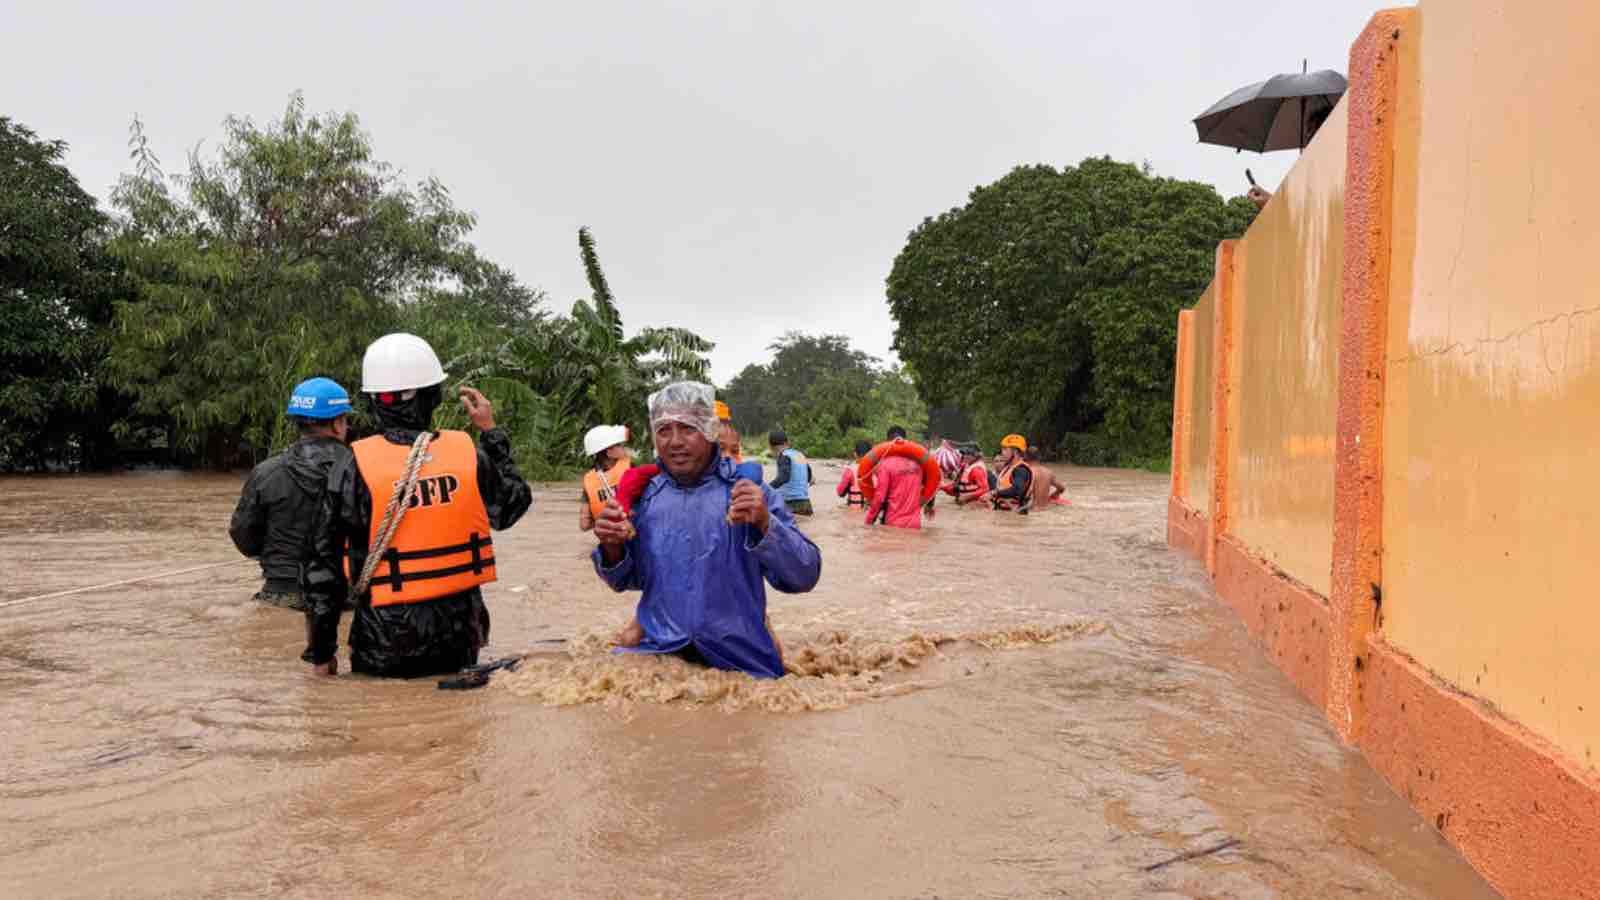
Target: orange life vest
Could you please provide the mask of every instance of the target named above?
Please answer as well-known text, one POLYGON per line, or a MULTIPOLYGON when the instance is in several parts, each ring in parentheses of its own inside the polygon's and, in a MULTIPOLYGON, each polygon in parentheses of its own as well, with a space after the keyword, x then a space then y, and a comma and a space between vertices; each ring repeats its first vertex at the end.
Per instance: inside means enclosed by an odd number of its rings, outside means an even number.
POLYGON ((847 467, 841 477, 841 481, 845 483, 845 496, 847 503, 847 507, 860 507, 865 508, 869 502, 863 493, 860 480, 857 476, 854 469, 847 467))
MULTIPOLYGON (((372 606, 419 602, 453 594, 496 580, 489 521, 477 484, 477 453, 471 438, 462 431, 442 431, 429 444, 419 475, 417 492, 372 577, 370 589, 372 606)), ((375 539, 391 495, 402 489, 410 446, 391 443, 378 434, 352 444, 358 470, 372 495, 368 543, 375 539)))
MULTIPOLYGON (((1008 489, 1012 486, 1013 474, 1019 469, 1027 469, 1032 476, 1037 480, 1032 467, 1019 458, 1000 472, 998 477, 997 492, 1008 489)), ((1003 509, 1016 509, 1022 506, 1032 506, 1031 496, 1020 503, 1014 498, 999 499, 995 501, 997 507, 1003 509)))
POLYGON ((930 451, 920 444, 900 437, 877 445, 858 461, 856 468, 858 482, 863 495, 875 495, 874 470, 880 461, 890 456, 901 456, 911 460, 922 468, 924 481, 921 499, 925 503, 933 498, 938 491, 942 478, 942 471, 930 451))
POLYGON ((607 501, 611 499, 616 488, 620 485, 622 476, 631 466, 631 460, 625 457, 615 462, 607 471, 605 480, 601 479, 600 474, 592 468, 584 476, 583 485, 591 513, 597 520, 607 501), (607 490, 606 485, 607 481, 611 489, 607 490))
POLYGON ((964 503, 983 499, 988 494, 989 488, 987 467, 979 460, 964 468, 956 480, 956 494, 959 500, 964 503))

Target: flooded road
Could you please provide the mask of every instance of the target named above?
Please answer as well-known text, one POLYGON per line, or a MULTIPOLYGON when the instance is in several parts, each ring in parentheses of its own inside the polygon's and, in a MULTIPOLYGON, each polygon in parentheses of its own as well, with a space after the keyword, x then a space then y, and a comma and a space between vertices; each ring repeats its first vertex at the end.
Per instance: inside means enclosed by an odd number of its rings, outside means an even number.
POLYGON ((1304 703, 1213 594, 1200 566, 1164 546, 1165 475, 1065 468, 1072 506, 1021 519, 946 507, 922 533, 861 528, 861 514, 832 508, 833 470, 823 469, 807 531, 824 552, 823 582, 809 595, 770 594, 771 615, 796 674, 765 684, 668 660, 612 657, 601 644, 629 615, 636 595, 613 595, 595 579, 586 556, 593 539, 576 531, 576 487, 543 487, 528 518, 495 539, 501 580, 484 591, 495 622, 485 661, 562 637, 570 642, 475 692, 438 692, 433 681, 315 680, 297 658, 305 639, 300 615, 250 603, 260 575, 252 563, 6 608, 8 600, 232 558, 225 529, 242 477, 161 473, 3 480, 11 502, 0 514, 0 715, 6 736, 0 786, 0 894, 19 897, 619 897, 1490 897, 1495 895, 1304 703), (1169 863, 1234 840, 1227 850, 1169 863))

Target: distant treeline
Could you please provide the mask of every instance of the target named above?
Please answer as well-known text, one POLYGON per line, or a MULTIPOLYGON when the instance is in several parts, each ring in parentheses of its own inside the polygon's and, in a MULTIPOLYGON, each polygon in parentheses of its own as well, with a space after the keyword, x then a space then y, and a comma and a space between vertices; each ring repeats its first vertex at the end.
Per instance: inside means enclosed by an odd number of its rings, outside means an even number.
MULTIPOLYGON (((177 174, 164 169, 136 118, 130 132, 130 166, 102 208, 61 162, 66 148, 5 117, 0 124, 0 470, 91 469, 130 463, 223 467, 250 464, 293 439, 282 406, 293 384, 319 374, 356 388, 362 351, 378 335, 404 329, 430 340, 456 380, 471 380, 488 394, 531 477, 558 477, 581 464, 581 434, 594 423, 623 423, 645 442, 644 397, 666 377, 706 377, 709 342, 683 328, 651 328, 628 335, 586 229, 577 238, 592 293, 564 314, 469 242, 474 220, 436 179, 409 184, 379 159, 354 114, 309 114, 296 94, 281 117, 264 125, 231 116, 213 152, 191 154, 177 174)), ((741 431, 756 433, 782 426, 813 455, 842 455, 896 423, 919 435, 932 431, 993 445, 1012 430, 1083 463, 1160 465, 1168 451, 1176 313, 1206 287, 1216 242, 1242 233, 1254 211, 1242 197, 1225 202, 1207 185, 1156 177, 1146 168, 1092 158, 1074 168, 1024 167, 973 191, 966 205, 922 222, 894 261, 886 289, 902 366, 885 366, 838 335, 786 334, 771 346, 772 362, 743 369, 723 391, 741 431)))

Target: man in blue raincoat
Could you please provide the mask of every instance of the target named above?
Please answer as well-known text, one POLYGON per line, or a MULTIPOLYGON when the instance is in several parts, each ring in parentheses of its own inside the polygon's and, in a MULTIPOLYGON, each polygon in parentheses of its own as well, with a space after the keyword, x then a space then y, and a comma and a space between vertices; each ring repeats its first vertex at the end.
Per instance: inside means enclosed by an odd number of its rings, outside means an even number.
POLYGON ((780 495, 764 485, 756 466, 745 470, 719 451, 713 388, 704 384, 679 381, 649 397, 651 426, 661 471, 644 488, 629 517, 613 498, 597 518, 594 532, 600 543, 592 555, 599 576, 616 591, 643 590, 637 609, 637 643, 622 650, 645 653, 677 653, 715 667, 773 679, 784 675, 781 651, 767 623, 765 582, 785 593, 811 591, 821 576, 821 551, 798 530, 780 495))

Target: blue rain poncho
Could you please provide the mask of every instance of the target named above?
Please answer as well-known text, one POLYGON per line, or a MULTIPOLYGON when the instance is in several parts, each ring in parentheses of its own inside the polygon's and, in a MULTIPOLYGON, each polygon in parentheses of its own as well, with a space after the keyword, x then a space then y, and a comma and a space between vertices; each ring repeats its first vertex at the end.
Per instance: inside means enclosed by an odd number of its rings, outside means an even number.
POLYGON ((593 550, 593 562, 600 577, 616 591, 643 590, 636 615, 646 637, 629 652, 670 653, 691 648, 711 666, 774 679, 784 674, 782 663, 766 624, 765 582, 785 593, 806 593, 818 583, 821 569, 821 552, 795 525, 793 518, 776 492, 762 484, 759 463, 740 466, 719 454, 697 484, 685 488, 664 471, 649 482, 635 508, 636 537, 624 545, 624 558, 613 567, 605 568, 600 548, 593 550), (727 525, 726 516, 731 489, 741 477, 760 485, 770 513, 770 525, 764 537, 750 525, 727 525))

